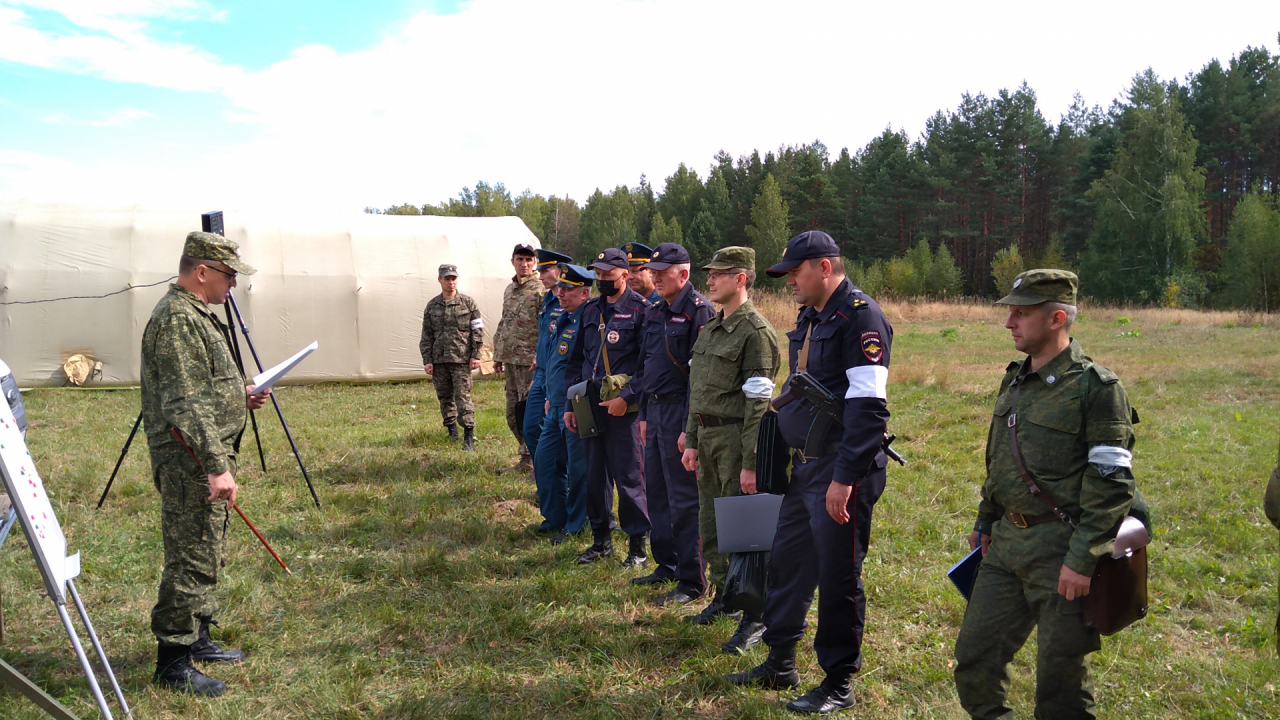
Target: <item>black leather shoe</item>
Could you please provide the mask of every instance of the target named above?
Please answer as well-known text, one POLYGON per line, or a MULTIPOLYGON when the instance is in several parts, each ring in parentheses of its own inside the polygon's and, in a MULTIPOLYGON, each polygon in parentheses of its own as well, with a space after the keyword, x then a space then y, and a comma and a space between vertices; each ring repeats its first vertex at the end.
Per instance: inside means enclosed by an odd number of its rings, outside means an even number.
POLYGON ((218 625, 213 620, 201 620, 198 639, 190 648, 190 659, 195 662, 210 663, 240 663, 245 659, 246 653, 241 650, 228 650, 222 648, 211 640, 209 630, 211 625, 218 625))
POLYGON ((786 708, 793 712, 805 714, 827 714, 844 710, 851 708, 855 702, 849 677, 835 678, 829 675, 821 684, 812 690, 787 704, 786 708))
POLYGON ((796 649, 794 643, 787 645, 772 647, 765 661, 759 665, 745 672, 732 674, 725 678, 729 683, 739 686, 753 685, 769 689, 793 689, 799 687, 800 681, 795 666, 796 649))
POLYGON ((601 559, 612 555, 613 550, 611 540, 598 541, 598 540, 584 552, 578 556, 576 560, 577 564, 584 565, 593 563, 601 559))
POLYGON ((720 601, 718 597, 712 600, 701 612, 696 615, 685 617, 684 621, 699 625, 708 625, 713 623, 721 617, 727 617, 736 618, 740 616, 740 612, 735 611, 731 613, 720 601))
POLYGON ((684 605, 697 599, 699 596, 678 588, 672 590, 656 602, 659 607, 684 605))
POLYGON ((473 427, 464 427, 464 435, 462 443, 463 450, 474 451, 476 446, 473 427))
POLYGON ((549 538, 549 543, 554 546, 563 543, 568 537, 568 533, 562 530, 562 531, 556 534, 549 538))
POLYGON ((656 570, 648 575, 636 577, 630 579, 630 584, 637 586, 657 586, 676 582, 675 578, 664 575, 659 575, 660 570, 656 570))
POLYGON ((459 434, 457 426, 455 423, 450 423, 445 426, 448 432, 449 438, 455 440, 459 440, 459 434))
POLYGON ((644 566, 647 562, 647 556, 645 552, 645 545, 646 533, 641 533, 629 537, 629 550, 627 558, 622 563, 623 567, 638 568, 644 566))
POLYGON ((765 625, 757 619, 744 616, 740 622, 734 635, 725 643, 721 647, 722 651, 729 654, 743 654, 760 642, 762 636, 766 629, 765 625))
POLYGON ((156 671, 152 683, 172 690, 210 697, 218 697, 226 693, 227 687, 225 683, 208 677, 190 664, 190 648, 186 646, 171 646, 159 645, 158 650, 156 671))

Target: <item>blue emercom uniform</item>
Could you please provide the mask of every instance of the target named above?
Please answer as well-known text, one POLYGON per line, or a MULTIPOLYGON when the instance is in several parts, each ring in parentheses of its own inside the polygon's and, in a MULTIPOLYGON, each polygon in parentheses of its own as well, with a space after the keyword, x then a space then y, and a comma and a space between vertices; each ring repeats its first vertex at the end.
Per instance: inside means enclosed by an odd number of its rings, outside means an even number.
MULTIPOLYGON (((545 368, 550 356, 556 331, 551 328, 564 312, 552 291, 546 291, 539 314, 539 332, 536 353, 536 366, 529 395, 528 394, 524 422, 524 438, 532 459, 536 459, 536 450, 543 422, 543 408, 546 397, 545 386, 545 368)), ((535 463, 535 481, 537 475, 535 463)))
POLYGON ((580 323, 585 303, 575 313, 564 312, 559 318, 551 352, 546 367, 546 394, 549 401, 549 409, 543 422, 535 471, 538 481, 539 505, 548 528, 574 534, 582 528, 586 519, 586 489, 587 463, 582 441, 577 434, 566 429, 563 419, 567 403, 566 372, 573 347, 579 341, 580 323))
POLYGON ((657 576, 677 580, 679 590, 693 597, 701 596, 707 588, 699 539, 699 504, 697 476, 684 468, 677 438, 685 431, 688 416, 689 394, 689 366, 693 346, 702 328, 715 314, 712 304, 688 282, 670 304, 660 297, 648 314, 643 342, 644 390, 640 405, 639 420, 645 422, 647 438, 643 453, 646 498, 652 527, 650 542, 657 576))

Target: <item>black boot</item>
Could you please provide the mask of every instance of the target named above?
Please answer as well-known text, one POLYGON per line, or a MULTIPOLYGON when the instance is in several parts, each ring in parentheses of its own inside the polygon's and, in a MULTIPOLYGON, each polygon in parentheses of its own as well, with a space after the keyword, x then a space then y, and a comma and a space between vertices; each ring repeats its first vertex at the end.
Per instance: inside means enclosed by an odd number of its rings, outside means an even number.
POLYGON ((627 557, 622 564, 625 567, 639 568, 645 565, 647 561, 647 556, 645 552, 645 545, 646 533, 641 533, 629 537, 629 552, 627 557))
POLYGON ((241 650, 228 650, 222 648, 211 640, 209 631, 210 625, 218 625, 210 619, 201 619, 198 641, 190 647, 190 657, 192 661, 212 663, 240 663, 245 659, 246 653, 241 650))
POLYGON ((595 534, 595 539, 591 547, 577 557, 576 563, 584 565, 593 563, 600 559, 612 555, 612 544, 610 531, 606 530, 595 534))
POLYGON ((723 605, 722 590, 718 587, 712 601, 698 614, 684 618, 684 621, 699 625, 706 625, 711 624, 721 616, 737 617, 739 613, 730 611, 723 605))
POLYGON ((826 714, 851 708, 855 703, 849 675, 845 674, 835 676, 828 674, 821 684, 802 696, 788 703, 785 707, 791 711, 804 714, 826 714))
POLYGON ((458 429, 456 423, 452 422, 446 422, 445 425, 450 439, 455 440, 459 439, 459 434, 458 429))
POLYGON ((771 689, 791 689, 799 687, 800 683, 798 673, 795 666, 796 651, 794 643, 771 647, 767 659, 759 665, 745 672, 728 675, 726 679, 731 684, 740 686, 753 685, 771 689))
POLYGON ((726 643, 721 646, 722 651, 729 654, 743 654, 758 643, 767 627, 756 617, 750 617, 744 614, 735 633, 726 643))
POLYGON ((475 443, 474 428, 464 426, 464 435, 462 443, 463 449, 466 450, 471 451, 475 449, 475 443))
POLYGON ((190 646, 167 646, 162 644, 158 646, 157 665, 153 683, 173 690, 211 697, 219 697, 226 692, 227 686, 222 682, 208 677, 191 665, 190 656, 190 646))

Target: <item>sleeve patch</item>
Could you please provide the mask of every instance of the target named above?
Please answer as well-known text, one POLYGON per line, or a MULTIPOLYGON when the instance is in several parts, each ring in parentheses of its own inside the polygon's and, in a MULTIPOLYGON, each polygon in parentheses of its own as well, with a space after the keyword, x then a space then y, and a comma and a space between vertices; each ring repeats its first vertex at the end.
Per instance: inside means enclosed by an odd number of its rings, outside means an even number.
POLYGON ((872 363, 877 363, 883 358, 884 345, 879 330, 870 330, 861 333, 861 347, 865 357, 872 363))
POLYGON ((877 365, 852 367, 846 370, 849 385, 845 395, 845 399, 860 398, 870 398, 887 399, 887 386, 888 368, 877 365))
POLYGON ((479 329, 483 329, 484 325, 482 318, 476 318, 470 321, 470 327, 474 330, 479 329))

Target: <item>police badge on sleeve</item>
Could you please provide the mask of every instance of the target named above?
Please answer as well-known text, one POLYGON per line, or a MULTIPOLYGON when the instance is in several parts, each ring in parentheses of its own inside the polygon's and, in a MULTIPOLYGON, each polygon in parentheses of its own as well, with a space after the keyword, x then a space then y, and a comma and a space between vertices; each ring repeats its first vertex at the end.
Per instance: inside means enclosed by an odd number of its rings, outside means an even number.
POLYGON ((862 333, 861 338, 861 347, 865 357, 872 363, 878 363, 881 359, 883 355, 883 343, 880 332, 875 330, 871 330, 862 333))

